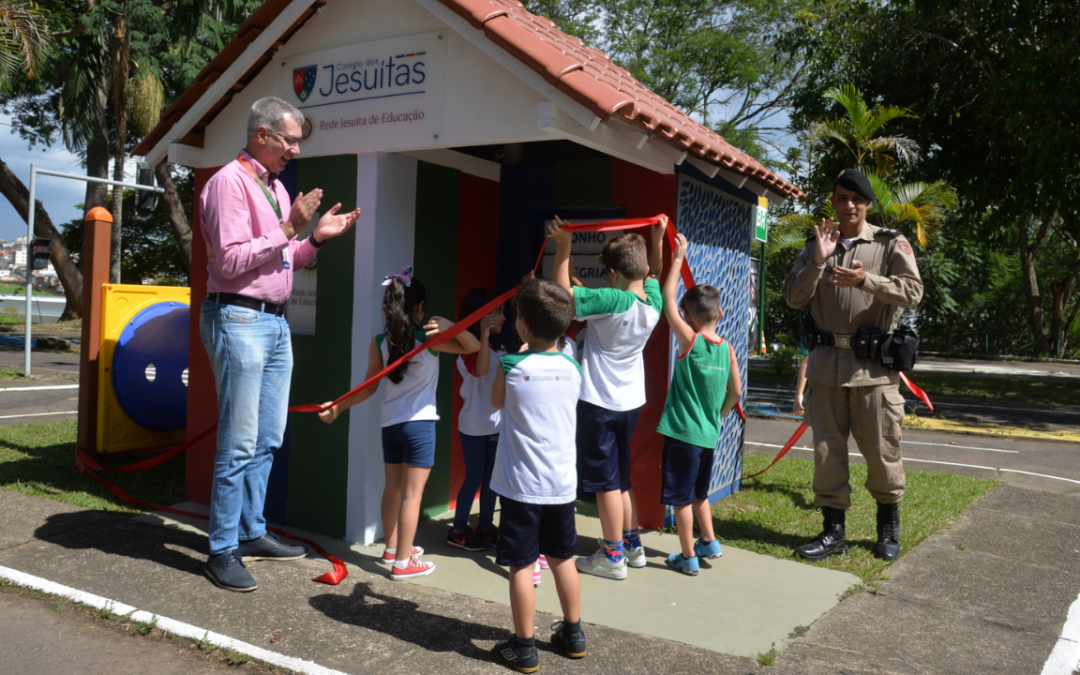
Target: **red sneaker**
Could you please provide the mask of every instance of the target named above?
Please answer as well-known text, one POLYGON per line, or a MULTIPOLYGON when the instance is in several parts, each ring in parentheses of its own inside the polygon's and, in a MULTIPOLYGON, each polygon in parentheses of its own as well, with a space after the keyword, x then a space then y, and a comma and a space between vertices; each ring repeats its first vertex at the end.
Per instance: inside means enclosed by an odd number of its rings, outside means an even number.
POLYGON ((432 573, 435 567, 435 563, 422 561, 418 555, 414 555, 409 558, 408 566, 403 569, 394 566, 392 569, 391 580, 403 580, 416 577, 426 576, 432 573))
MULTIPOLYGON (((384 551, 380 561, 385 564, 392 564, 396 558, 396 552, 391 553, 384 549, 384 551)), ((421 547, 414 546, 410 555, 417 556, 423 555, 424 551, 421 547)))

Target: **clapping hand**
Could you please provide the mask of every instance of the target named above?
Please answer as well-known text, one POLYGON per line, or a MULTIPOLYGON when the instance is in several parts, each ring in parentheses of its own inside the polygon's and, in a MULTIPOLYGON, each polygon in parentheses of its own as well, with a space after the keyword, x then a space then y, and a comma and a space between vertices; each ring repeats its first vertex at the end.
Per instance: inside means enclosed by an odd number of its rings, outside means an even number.
POLYGON ((354 225, 360 215, 360 208, 344 214, 338 214, 342 204, 338 203, 321 217, 313 235, 320 244, 329 239, 342 235, 354 225))
POLYGON ((293 202, 290 213, 289 221, 294 231, 294 235, 301 232, 306 228, 312 217, 316 212, 320 206, 323 193, 321 189, 316 188, 307 193, 298 193, 296 200, 293 202))

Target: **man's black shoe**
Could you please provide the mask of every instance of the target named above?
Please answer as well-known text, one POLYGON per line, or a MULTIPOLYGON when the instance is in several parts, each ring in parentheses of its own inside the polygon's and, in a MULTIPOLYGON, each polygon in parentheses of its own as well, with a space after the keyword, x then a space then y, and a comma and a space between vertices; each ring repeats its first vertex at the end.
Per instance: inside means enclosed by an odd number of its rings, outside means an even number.
POLYGON ((514 637, 510 640, 495 645, 492 651, 499 661, 522 673, 535 673, 538 669, 539 658, 535 642, 530 646, 522 645, 518 638, 514 637))
POLYGON ((900 528, 900 520, 898 504, 886 504, 878 503, 877 518, 877 541, 872 549, 875 557, 889 561, 896 560, 900 554, 899 532, 900 528))
POLYGON ((239 592, 248 592, 256 590, 257 585, 254 579, 246 569, 237 551, 233 550, 226 553, 209 556, 204 572, 208 579, 217 586, 227 590, 239 592))
POLYGON ((272 533, 268 532, 263 536, 257 539, 239 543, 238 551, 243 562, 249 562, 263 560, 288 561, 302 559, 308 555, 308 549, 302 545, 287 545, 272 533))
POLYGON ((553 645, 562 647, 568 657, 576 659, 585 657, 587 653, 585 635, 580 626, 580 622, 573 624, 563 621, 559 621, 552 626, 553 632, 551 639, 553 645))
POLYGON ((795 548, 795 552, 801 557, 807 560, 814 561, 823 559, 833 555, 842 555, 848 552, 845 530, 845 510, 829 507, 823 507, 823 531, 808 543, 795 548))

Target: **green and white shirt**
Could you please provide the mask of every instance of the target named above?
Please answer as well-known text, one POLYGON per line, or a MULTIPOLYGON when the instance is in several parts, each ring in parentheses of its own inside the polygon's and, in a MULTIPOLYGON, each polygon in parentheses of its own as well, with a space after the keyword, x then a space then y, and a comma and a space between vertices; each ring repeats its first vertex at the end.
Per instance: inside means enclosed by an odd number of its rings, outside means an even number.
POLYGON ((726 395, 733 353, 729 343, 722 339, 716 343, 697 332, 692 339, 690 346, 676 361, 663 413, 657 429, 658 433, 689 444, 705 448, 715 448, 719 441, 722 424, 720 413, 726 395))
POLYGON ((505 377, 505 404, 501 416, 501 427, 490 487, 497 494, 516 501, 533 504, 566 504, 576 500, 577 483, 576 460, 576 403, 581 384, 581 369, 577 362, 561 352, 539 352, 529 351, 502 356, 499 362, 505 377))
MULTIPOLYGON (((414 421, 439 420, 435 405, 436 390, 439 374, 439 361, 438 354, 429 348, 420 352, 409 361, 407 370, 400 383, 395 384, 387 377, 381 409, 381 427, 386 427, 405 422, 414 421)), ((389 346, 384 333, 376 335, 376 341, 385 366, 390 364, 389 355, 389 346)), ((423 330, 414 330, 414 342, 410 349, 426 341, 427 337, 423 330)))
POLYGON ((580 287, 573 289, 577 318, 588 321, 581 361, 583 374, 580 399, 606 409, 620 411, 632 410, 641 407, 646 401, 644 378, 643 349, 659 319, 663 308, 663 300, 658 280, 648 278, 644 283, 645 300, 629 291, 612 288, 591 289, 580 287))

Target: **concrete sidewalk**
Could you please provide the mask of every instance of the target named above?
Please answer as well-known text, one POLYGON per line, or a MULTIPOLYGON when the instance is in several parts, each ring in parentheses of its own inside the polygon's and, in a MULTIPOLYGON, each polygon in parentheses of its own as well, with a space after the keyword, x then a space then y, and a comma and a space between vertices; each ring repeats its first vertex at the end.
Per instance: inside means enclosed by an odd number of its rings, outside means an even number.
MULTIPOLYGON (((894 564, 876 592, 860 590, 836 602, 850 582, 849 576, 808 565, 762 557, 726 547, 724 557, 695 579, 662 568, 659 555, 675 546, 674 536, 650 535, 650 566, 621 583, 588 577, 582 581, 590 656, 575 662, 551 652, 547 639, 551 615, 537 615, 542 673, 755 673, 763 670, 752 656, 775 644, 780 656, 765 672, 808 675, 846 673, 1039 673, 1054 647, 1070 607, 1080 591, 1080 496, 1023 490, 1006 486, 990 493, 958 519, 951 529, 939 532, 894 564)), ((350 564, 350 576, 338 587, 312 583, 310 579, 330 568, 322 559, 250 565, 261 587, 252 594, 227 593, 210 585, 201 575, 206 541, 198 532, 148 516, 129 518, 81 509, 50 500, 0 490, 0 565, 108 598, 267 649, 345 673, 509 673, 488 654, 494 643, 510 636, 505 575, 490 559, 450 553, 443 544, 445 523, 428 521, 419 540, 440 569, 420 583, 389 582, 387 569, 373 561, 381 547, 351 550, 339 541, 337 550, 350 564)), ((553 585, 547 572, 539 590, 539 610, 553 609, 553 585)), ((590 551, 588 518, 583 524, 582 551, 590 551)))

